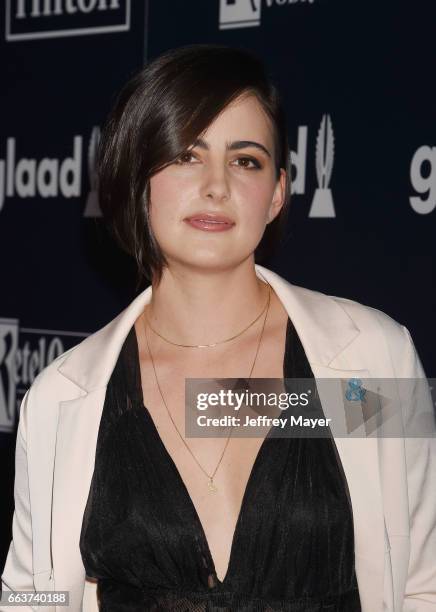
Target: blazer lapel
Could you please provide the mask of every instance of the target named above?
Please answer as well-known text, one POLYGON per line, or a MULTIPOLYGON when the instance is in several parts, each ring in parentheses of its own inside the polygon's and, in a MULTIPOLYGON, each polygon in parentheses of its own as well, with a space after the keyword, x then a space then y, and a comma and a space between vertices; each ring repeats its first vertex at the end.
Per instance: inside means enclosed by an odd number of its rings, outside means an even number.
POLYGON ((95 454, 99 425, 107 387, 100 387, 77 399, 60 402, 57 436, 52 509, 52 552, 55 586, 56 590, 70 590, 70 610, 81 610, 85 572, 80 553, 79 545, 81 526, 94 468, 95 454))
MULTIPOLYGON (((355 554, 355 566, 362 608, 362 612, 382 612, 383 606, 385 555, 385 537, 383 505, 379 467, 379 457, 378 438, 365 436, 362 426, 354 437, 335 436, 335 425, 332 429, 335 442, 346 478, 350 495, 353 514, 355 554)), ((311 366, 317 382, 317 387, 324 414, 332 419, 332 425, 339 422, 348 406, 344 406, 342 381, 347 381, 351 378, 361 378, 366 389, 371 390, 370 373, 367 369, 346 370, 333 368, 312 363, 311 366)), ((344 430, 346 424, 339 423, 340 432, 344 430)), ((357 406, 347 408, 356 410, 357 406)))
MULTIPOLYGON (((70 590, 70 609, 81 609, 85 574, 79 548, 80 531, 94 468, 96 444, 107 385, 125 338, 151 297, 151 287, 148 287, 123 311, 105 327, 88 337, 70 353, 58 368, 60 373, 82 389, 82 397, 64 398, 60 403, 56 443, 52 508, 52 549, 55 584, 56 590, 70 590)), ((269 269, 256 264, 256 274, 269 282, 287 311, 297 331, 316 379, 322 406, 326 416, 337 413, 337 402, 343 402, 339 383, 335 392, 325 391, 322 384, 318 386, 318 379, 334 378, 347 380, 352 377, 369 378, 370 373, 352 352, 352 344, 361 332, 350 316, 329 296, 293 285, 269 269)), ((384 554, 384 519, 378 463, 377 440, 372 438, 334 438, 348 483, 353 511, 355 542, 356 572, 362 603, 362 612, 383 612, 384 554)))
MULTIPOLYGON (((56 448, 53 480, 51 545, 54 574, 55 590, 66 590, 70 592, 70 610, 81 610, 84 590, 85 572, 79 547, 82 522, 93 474, 98 433, 106 392, 107 384, 114 367, 125 338, 151 297, 151 287, 148 287, 123 311, 102 329, 88 337, 72 351, 58 368, 59 372, 79 387, 81 391, 82 396, 60 401, 56 441, 56 448)), ((58 612, 62 612, 62 608, 58 608, 58 612)))
MULTIPOLYGON (((360 330, 345 310, 334 300, 324 294, 293 285, 272 271, 257 265, 256 270, 270 283, 287 311, 298 334, 317 382, 317 387, 324 414, 334 420, 344 418, 344 404, 341 380, 347 381, 351 378, 363 379, 365 388, 372 390, 371 374, 366 363, 360 363, 357 353, 353 354, 353 343, 360 334, 360 330), (323 379, 336 379, 327 381, 323 385, 323 379)), ((334 437, 339 456, 345 473, 350 494, 353 513, 355 544, 355 566, 363 612, 382 612, 383 606, 385 555, 385 532, 381 483, 379 468, 379 451, 377 438, 363 437, 364 431, 360 428, 361 437, 334 437)))

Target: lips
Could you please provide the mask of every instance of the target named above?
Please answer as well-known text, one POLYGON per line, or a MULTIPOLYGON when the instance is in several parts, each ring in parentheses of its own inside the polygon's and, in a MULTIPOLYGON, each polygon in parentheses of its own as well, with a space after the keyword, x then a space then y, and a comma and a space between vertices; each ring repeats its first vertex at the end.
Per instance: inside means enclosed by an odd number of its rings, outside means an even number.
POLYGON ((228 217, 211 213, 198 213, 191 216, 186 219, 188 221, 203 221, 213 223, 224 223, 230 225, 234 224, 233 220, 228 217))
POLYGON ((201 213, 201 212, 184 219, 192 227, 201 230, 210 232, 211 231, 215 232, 226 231, 232 228, 235 224, 233 220, 226 216, 210 213, 201 213))

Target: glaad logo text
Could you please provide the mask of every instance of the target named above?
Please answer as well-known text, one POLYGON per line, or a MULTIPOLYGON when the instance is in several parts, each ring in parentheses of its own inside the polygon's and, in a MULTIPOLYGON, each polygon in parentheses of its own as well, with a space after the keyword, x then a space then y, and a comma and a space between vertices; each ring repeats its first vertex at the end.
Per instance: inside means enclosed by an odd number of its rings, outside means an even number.
POLYGON ((412 208, 417 214, 430 214, 436 207, 436 147, 425 146, 418 147, 412 159, 410 169, 410 177, 411 183, 414 189, 419 195, 410 196, 409 201, 412 208))
POLYGON ((81 196, 81 187, 82 151, 83 141, 82 136, 74 136, 72 155, 63 159, 51 158, 46 157, 40 160, 29 157, 16 158, 16 139, 11 137, 7 139, 5 159, 0 159, 0 212, 3 206, 6 197, 14 197, 27 198, 40 197, 45 198, 62 196, 66 198, 77 197, 81 196))

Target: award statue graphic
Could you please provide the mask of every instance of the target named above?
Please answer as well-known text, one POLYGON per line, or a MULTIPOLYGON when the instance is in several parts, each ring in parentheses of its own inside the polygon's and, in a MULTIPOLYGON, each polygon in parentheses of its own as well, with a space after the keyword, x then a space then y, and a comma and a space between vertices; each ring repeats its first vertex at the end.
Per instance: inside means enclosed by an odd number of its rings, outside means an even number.
POLYGON ((8 433, 12 433, 14 429, 16 417, 16 388, 18 379, 17 372, 17 361, 19 326, 19 319, 12 319, 0 318, 0 432, 8 433))
POLYGON ((235 28, 259 26, 261 21, 261 0, 256 1, 254 0, 220 0, 219 21, 219 29, 228 29, 235 28))
POLYGON ((329 185, 333 166, 334 156, 334 139, 331 119, 329 115, 324 114, 320 126, 318 133, 316 147, 316 172, 318 184, 318 188, 316 189, 308 217, 328 218, 332 218, 336 217, 332 195, 329 185))
POLYGON ((98 126, 94 126, 91 133, 88 149, 88 177, 90 186, 90 190, 87 197, 84 213, 84 217, 100 217, 102 214, 98 201, 98 179, 95 168, 96 157, 100 136, 100 130, 98 126))

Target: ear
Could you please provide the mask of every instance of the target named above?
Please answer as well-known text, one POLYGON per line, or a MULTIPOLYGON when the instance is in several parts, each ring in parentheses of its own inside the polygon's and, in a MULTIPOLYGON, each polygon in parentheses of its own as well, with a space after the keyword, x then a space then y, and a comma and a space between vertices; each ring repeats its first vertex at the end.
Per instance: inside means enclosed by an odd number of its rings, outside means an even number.
POLYGON ((277 216, 282 208, 285 200, 286 172, 284 168, 280 168, 280 176, 275 187, 272 201, 268 210, 267 219, 267 224, 274 220, 277 216))

